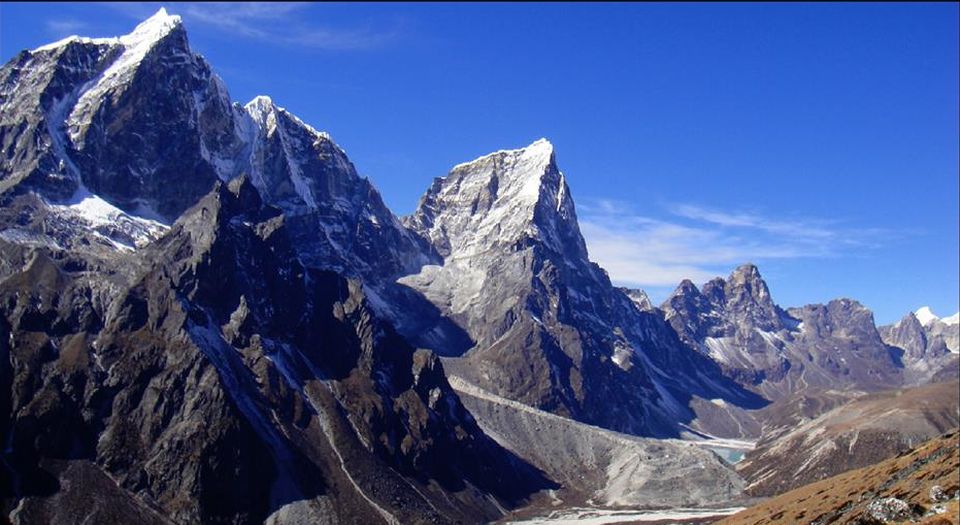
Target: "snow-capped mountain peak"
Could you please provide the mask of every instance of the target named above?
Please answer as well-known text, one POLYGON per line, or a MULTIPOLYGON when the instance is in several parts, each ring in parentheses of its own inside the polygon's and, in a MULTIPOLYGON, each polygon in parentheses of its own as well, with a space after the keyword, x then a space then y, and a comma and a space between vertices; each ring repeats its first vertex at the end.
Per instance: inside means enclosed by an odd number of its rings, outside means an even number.
POLYGON ((455 166, 451 173, 483 173, 484 177, 474 177, 477 183, 496 181, 491 189, 495 197, 504 200, 508 199, 512 202, 536 202, 540 194, 541 179, 546 175, 554 161, 554 152, 552 144, 542 137, 528 146, 513 150, 501 150, 481 157, 472 161, 455 166), (486 181, 478 180, 485 177, 486 181))
POLYGON ((540 138, 527 146, 515 149, 505 149, 496 151, 479 157, 472 160, 455 165, 451 171, 455 171, 486 162, 498 157, 505 157, 522 158, 530 164, 546 166, 551 160, 554 153, 554 149, 552 144, 547 138, 540 138))
POLYGON ((18 185, 37 194, 56 217, 55 227, 38 226, 39 233, 22 227, 6 237, 72 245, 93 235, 96 250, 139 248, 161 233, 218 182, 226 182, 246 174, 265 202, 288 213, 288 225, 306 262, 355 275, 389 275, 411 271, 427 258, 419 241, 398 222, 367 179, 361 178, 343 150, 327 134, 314 129, 264 95, 243 106, 232 101, 224 84, 200 55, 192 51, 181 19, 162 10, 124 36, 92 39, 76 37, 34 53, 24 52, 0 70, 4 86, 3 115, 23 115, 23 120, 0 121, 0 136, 19 137, 7 159, 18 159, 13 176, 0 180, 0 191, 18 185))
POLYGON ((188 46, 180 17, 168 14, 162 7, 156 14, 140 24, 129 34, 113 39, 102 39, 95 42, 104 43, 123 48, 121 53, 96 80, 94 85, 82 94, 67 119, 67 130, 71 141, 75 143, 82 142, 88 129, 107 93, 112 93, 115 100, 130 87, 135 74, 148 55, 163 41, 174 33, 179 34, 181 42, 176 51, 168 54, 191 61, 195 58, 188 46))
POLYGON ((438 178, 422 199, 417 211, 407 219, 407 224, 429 239, 441 255, 483 252, 491 247, 538 239, 557 251, 562 251, 564 245, 577 247, 577 256, 586 259, 586 250, 576 222, 574 207, 563 175, 556 165, 553 145, 547 139, 540 139, 525 147, 511 150, 501 150, 455 166, 446 176, 438 178))
POLYGON ((155 14, 138 25, 132 32, 127 35, 120 37, 119 41, 127 47, 133 47, 147 45, 157 41, 165 36, 175 29, 182 26, 181 16, 168 14, 165 8, 161 7, 155 14))
POLYGON ((93 38, 72 35, 55 42, 43 45, 33 49, 32 53, 57 50, 71 43, 77 42, 85 44, 106 45, 122 45, 126 48, 147 47, 183 25, 180 16, 168 14, 165 8, 160 8, 155 14, 140 24, 129 34, 117 37, 93 38))
POLYGON ((261 123, 265 122, 268 115, 274 113, 277 109, 271 97, 263 95, 256 96, 244 105, 244 110, 256 121, 261 123))
POLYGON ((745 283, 759 283, 763 281, 758 268, 752 263, 746 263, 739 266, 731 273, 730 280, 734 282, 745 283))
POLYGON ((928 306, 923 306, 914 312, 914 315, 920 322, 925 327, 936 321, 940 320, 940 318, 934 314, 928 306))
POLYGON ((948 317, 942 318, 939 317, 933 313, 929 306, 923 306, 914 312, 913 314, 920 322, 924 327, 928 327, 936 322, 937 322, 947 325, 955 325, 960 324, 960 312, 948 317))
POLYGON ((128 48, 148 45, 161 39, 175 29, 182 26, 181 16, 168 14, 165 8, 161 7, 155 14, 140 24, 130 33, 121 37, 91 38, 72 35, 55 42, 43 45, 32 50, 33 53, 56 50, 74 42, 101 45, 113 45, 120 44, 128 48))
POLYGON ((119 43, 119 38, 93 38, 83 37, 76 35, 71 35, 57 41, 34 48, 30 53, 35 54, 51 51, 58 51, 70 44, 76 42, 84 44, 101 45, 109 45, 119 43))
MULTIPOLYGON (((278 115, 282 113, 290 122, 296 126, 305 130, 317 139, 331 141, 331 137, 327 132, 319 131, 282 107, 276 104, 272 98, 266 95, 258 95, 243 106, 243 110, 257 123, 260 128, 265 129, 270 133, 276 128, 278 115)), ((338 150, 346 154, 338 145, 338 150)))

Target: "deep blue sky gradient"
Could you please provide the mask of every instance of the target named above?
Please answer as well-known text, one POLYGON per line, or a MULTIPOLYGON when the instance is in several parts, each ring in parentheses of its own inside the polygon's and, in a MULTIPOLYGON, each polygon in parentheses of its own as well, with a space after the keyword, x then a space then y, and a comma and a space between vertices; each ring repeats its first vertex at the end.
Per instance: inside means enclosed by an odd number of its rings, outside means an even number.
MULTIPOLYGON (((646 287, 658 302, 672 289, 674 273, 657 270, 638 276, 630 257, 655 258, 659 266, 688 267, 695 282, 730 271, 739 262, 757 262, 779 304, 790 307, 845 296, 861 300, 885 324, 924 304, 943 316, 958 310, 958 208, 958 74, 958 4, 524 4, 317 4, 258 9, 242 5, 167 4, 168 11, 182 15, 194 48, 208 59, 239 102, 265 93, 307 122, 332 134, 364 175, 372 179, 396 214, 410 213, 430 181, 458 163, 498 149, 521 147, 542 136, 551 139, 583 220, 592 257, 625 271, 610 271, 615 281, 646 287), (656 236, 680 228, 683 236, 656 236)), ((4 62, 19 52, 72 34, 111 36, 125 33, 162 4, 5 4, 0 5, 0 49, 4 62)))

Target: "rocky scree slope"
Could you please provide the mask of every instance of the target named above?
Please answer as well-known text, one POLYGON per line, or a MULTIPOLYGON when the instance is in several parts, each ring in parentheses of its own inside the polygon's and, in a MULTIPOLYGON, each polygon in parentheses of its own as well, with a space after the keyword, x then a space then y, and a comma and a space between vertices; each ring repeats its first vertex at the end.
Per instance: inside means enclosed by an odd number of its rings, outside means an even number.
MULTIPOLYGON (((497 152, 458 166, 428 189, 414 215, 399 222, 332 140, 264 97, 236 105, 203 58, 191 51, 180 19, 161 11, 124 37, 109 39, 72 38, 20 54, 0 69, 0 242, 4 243, 0 277, 14 283, 6 321, 11 338, 38 331, 42 358, 11 351, 6 382, 40 385, 82 407, 55 366, 24 367, 18 360, 59 360, 63 333, 85 333, 70 346, 76 359, 102 360, 92 341, 114 341, 118 355, 142 344, 141 336, 156 342, 144 354, 153 367, 122 384, 121 392, 168 370, 166 351, 182 347, 211 378, 210 390, 244 437, 262 452, 250 472, 275 471, 276 486, 259 488, 276 494, 265 508, 230 507, 205 511, 199 494, 211 481, 208 473, 171 492, 186 509, 176 516, 230 516, 239 521, 265 516, 325 518, 358 508, 357 519, 402 519, 423 509, 400 510, 398 500, 423 502, 437 520, 490 516, 546 482, 487 439, 458 405, 433 354, 409 350, 420 346, 450 357, 446 365, 487 392, 603 427, 651 436, 677 436, 688 422, 707 430, 715 424, 703 415, 720 406, 735 417, 765 402, 747 387, 770 397, 839 380, 864 389, 892 378, 865 327, 870 315, 847 300, 785 313, 773 304, 756 268, 708 288, 683 315, 707 319, 690 330, 666 323, 638 292, 613 288, 605 272, 589 260, 571 196, 550 144, 542 140, 522 149, 497 152), (351 330, 383 335, 336 339, 313 364, 311 334, 333 322, 323 315, 304 321, 300 314, 318 309, 361 311, 351 330), (49 290, 78 288, 62 300, 53 292, 36 299, 55 302, 35 318, 22 300, 33 280, 54 279, 49 290), (274 413, 291 398, 319 431, 302 438, 274 413), (750 344, 765 344, 724 363, 709 351, 732 340, 750 344), (515 483, 495 483, 506 464, 523 472, 515 483), (253 381, 225 347, 255 361, 253 381), (348 445, 354 449, 360 474, 340 462, 348 445), (421 494, 385 503, 379 490, 421 494), (461 446, 469 450, 464 459, 446 463, 436 459, 458 454, 461 446), (218 269, 190 277, 184 265, 218 269), (408 367, 427 389, 406 384, 408 367), (316 477, 337 487, 326 491, 309 481, 316 477), (55 324, 61 328, 36 330, 40 318, 55 324), (780 356, 778 338, 786 339, 787 357, 780 356), (255 250, 279 250, 279 255, 253 254, 255 250), (382 347, 398 356, 379 356, 382 347)), ((75 445, 40 454, 6 472, 16 481, 76 476, 103 481, 116 473, 89 452, 57 457, 75 445)), ((134 487, 125 480, 110 497, 148 519, 157 508, 172 512, 151 473, 134 487)), ((173 399, 159 428, 180 424, 183 399, 173 399)), ((11 398, 5 438, 13 440, 21 407, 11 398)), ((83 421, 100 419, 109 403, 91 408, 83 421)), ((753 434, 738 421, 730 435, 753 434)), ((37 493, 60 499, 49 483, 37 493)), ((153 435, 137 446, 151 448, 153 435)))
POLYGON ((552 508, 562 503, 566 506, 646 507, 650 508, 714 506, 740 500, 745 484, 735 471, 715 454, 695 442, 644 438, 614 432, 539 410, 492 394, 453 375, 449 381, 484 431, 503 446, 529 461, 559 483, 562 487, 541 498, 541 506, 552 508))

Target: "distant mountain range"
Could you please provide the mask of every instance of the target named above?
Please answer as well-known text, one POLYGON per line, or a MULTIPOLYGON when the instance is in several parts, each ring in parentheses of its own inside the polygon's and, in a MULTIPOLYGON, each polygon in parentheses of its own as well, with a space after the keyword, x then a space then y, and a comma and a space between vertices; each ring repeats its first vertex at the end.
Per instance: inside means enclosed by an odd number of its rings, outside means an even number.
POLYGON ((203 58, 191 50, 181 19, 162 10, 122 38, 71 38, 20 53, 0 69, 0 385, 3 509, 14 523, 91 521, 392 523, 489 521, 546 497, 619 505, 697 505, 738 499, 747 483, 706 446, 721 438, 772 441, 797 425, 868 393, 945 382, 958 377, 958 316, 940 320, 925 308, 879 330, 870 311, 850 298, 785 310, 776 304, 756 265, 748 264, 699 288, 687 280, 658 308, 642 291, 615 287, 604 269, 590 261, 568 182, 547 139, 457 165, 427 189, 413 215, 397 218, 334 141, 262 95, 241 106, 203 58), (568 442, 575 452, 537 447, 537 440, 568 442))

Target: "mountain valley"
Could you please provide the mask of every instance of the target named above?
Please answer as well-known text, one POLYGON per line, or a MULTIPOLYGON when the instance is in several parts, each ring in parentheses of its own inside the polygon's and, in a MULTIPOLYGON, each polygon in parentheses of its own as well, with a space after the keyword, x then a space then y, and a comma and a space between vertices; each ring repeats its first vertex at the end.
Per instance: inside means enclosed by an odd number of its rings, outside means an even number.
MULTIPOLYGON (((698 287, 686 279, 662 305, 654 306, 644 291, 618 287, 588 253, 570 186, 547 139, 463 162, 433 181, 410 216, 397 217, 334 141, 263 95, 237 104, 206 60, 192 49, 181 19, 162 10, 117 39, 73 37, 18 54, 0 69, 0 414, 2 512, 11 523, 481 523, 538 518, 545 511, 583 517, 592 512, 687 512, 691 519, 711 520, 774 496, 793 498, 808 485, 853 469, 901 469, 934 446, 940 462, 955 461, 960 409, 960 320, 920 309, 892 325, 878 327, 870 309, 850 298, 785 309, 777 304, 757 265, 745 264, 698 287)), ((772 498, 770 512, 793 512, 795 504, 772 498)), ((937 481, 949 476, 938 462, 937 481)))

